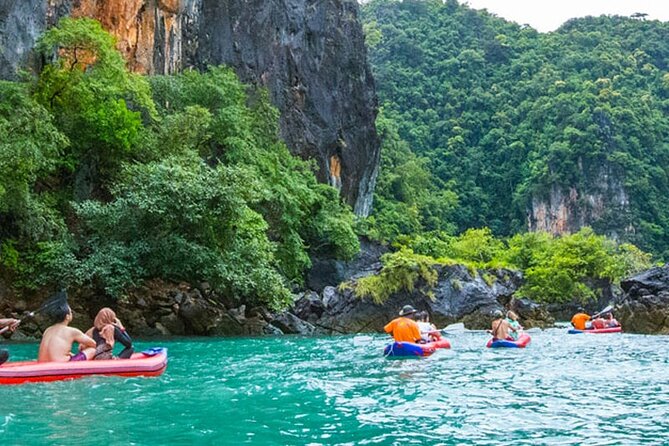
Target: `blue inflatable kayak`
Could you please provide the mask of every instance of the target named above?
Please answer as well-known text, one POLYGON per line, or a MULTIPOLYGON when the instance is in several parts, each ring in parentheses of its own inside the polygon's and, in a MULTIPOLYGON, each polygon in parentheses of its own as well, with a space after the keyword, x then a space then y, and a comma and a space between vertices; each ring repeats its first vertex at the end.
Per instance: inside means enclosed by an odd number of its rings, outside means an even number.
POLYGON ((530 336, 524 333, 516 341, 506 340, 496 340, 490 339, 485 347, 492 348, 523 348, 527 346, 531 340, 530 336))

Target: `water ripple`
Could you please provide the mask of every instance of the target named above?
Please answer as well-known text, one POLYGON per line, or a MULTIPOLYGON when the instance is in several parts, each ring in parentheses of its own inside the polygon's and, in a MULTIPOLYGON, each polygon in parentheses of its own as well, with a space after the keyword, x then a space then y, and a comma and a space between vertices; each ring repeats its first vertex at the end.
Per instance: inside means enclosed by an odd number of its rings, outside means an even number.
MULTIPOLYGON (((531 345, 525 350, 492 350, 484 348, 487 336, 479 332, 467 332, 451 337, 454 348, 419 360, 387 360, 381 355, 388 338, 380 335, 367 336, 363 344, 353 338, 187 339, 160 343, 171 349, 168 371, 160 378, 94 378, 75 381, 0 387, 3 438, 11 438, 10 444, 96 444, 100 438, 111 439, 110 444, 161 444, 364 445, 539 444, 667 444, 669 436, 669 390, 667 338, 659 336, 607 335, 566 335, 563 329, 534 333, 531 345)), ((13 358, 20 359, 35 355, 36 345, 9 345, 13 358)))

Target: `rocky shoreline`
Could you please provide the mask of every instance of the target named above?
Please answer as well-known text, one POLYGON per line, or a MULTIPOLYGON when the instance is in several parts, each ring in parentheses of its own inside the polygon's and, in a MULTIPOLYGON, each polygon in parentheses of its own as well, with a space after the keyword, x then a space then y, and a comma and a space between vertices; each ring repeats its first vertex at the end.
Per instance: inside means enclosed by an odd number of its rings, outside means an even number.
MULTIPOLYGON (((397 316, 398 309, 407 304, 429 312, 432 320, 439 328, 459 321, 472 330, 488 328, 492 311, 510 309, 518 313, 525 328, 553 326, 555 320, 566 320, 565 315, 573 314, 577 304, 541 305, 526 299, 513 297, 523 280, 517 271, 503 269, 472 271, 461 265, 436 265, 438 280, 429 297, 419 291, 397 293, 381 304, 354 295, 356 280, 381 270, 380 256, 387 251, 384 247, 363 240, 361 253, 351 263, 317 258, 307 280, 308 289, 295 295, 294 306, 278 314, 262 307, 249 307, 230 302, 214 293, 206 282, 196 285, 153 280, 129 291, 126 297, 117 301, 95 295, 88 290, 70 290, 70 302, 75 314, 73 325, 83 328, 89 327, 98 309, 104 306, 112 307, 131 333, 136 336, 253 336, 289 334, 320 335, 381 332, 386 323, 397 316)), ((669 333, 669 267, 657 267, 622 282, 623 295, 616 295, 612 287, 601 286, 604 291, 600 300, 589 305, 587 309, 593 312, 609 303, 616 304, 616 314, 627 332, 650 333, 669 333)), ((0 286, 0 314, 7 317, 23 318, 29 311, 38 307, 47 295, 38 293, 30 300, 15 299, 6 286, 0 286)), ((39 316, 25 319, 14 339, 38 338, 49 322, 39 316)))

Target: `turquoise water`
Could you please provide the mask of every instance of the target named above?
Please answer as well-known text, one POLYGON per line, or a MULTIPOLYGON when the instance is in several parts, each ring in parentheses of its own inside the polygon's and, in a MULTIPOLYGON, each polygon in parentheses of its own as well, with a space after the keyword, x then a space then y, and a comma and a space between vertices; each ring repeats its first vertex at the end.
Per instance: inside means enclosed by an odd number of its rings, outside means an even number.
MULTIPOLYGON (((629 335, 567 335, 564 330, 554 329, 532 334, 533 340, 528 349, 494 350, 483 348, 488 336, 478 331, 449 336, 454 346, 452 351, 439 351, 429 358, 413 360, 386 360, 380 354, 388 338, 376 334, 366 343, 359 337, 306 338, 294 337, 251 339, 187 339, 139 345, 143 347, 159 344, 169 348, 170 363, 165 374, 157 378, 96 377, 73 381, 0 387, 0 434, 4 444, 140 444, 376 445, 505 444, 669 444, 669 356, 666 337, 629 335)), ((37 344, 8 345, 14 359, 26 359, 36 354, 37 344)))

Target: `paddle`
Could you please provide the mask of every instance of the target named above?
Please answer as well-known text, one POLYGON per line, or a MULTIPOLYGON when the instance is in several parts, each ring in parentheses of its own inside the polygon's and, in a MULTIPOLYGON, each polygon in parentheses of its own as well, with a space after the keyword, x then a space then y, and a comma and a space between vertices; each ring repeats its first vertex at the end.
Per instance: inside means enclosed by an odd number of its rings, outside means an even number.
POLYGON ((596 317, 601 315, 602 314, 610 312, 613 310, 613 306, 611 305, 609 305, 599 312, 592 315, 591 318, 593 319, 596 317))
MULTIPOLYGON (((17 326, 27 317, 33 318, 37 314, 42 312, 49 308, 52 308, 67 302, 67 295, 65 291, 61 290, 60 292, 56 293, 52 296, 40 307, 36 310, 30 312, 22 319, 18 320, 17 326)), ((10 325, 0 329, 0 334, 4 333, 10 329, 10 325)))
POLYGON ((373 338, 372 336, 362 335, 356 335, 353 339, 353 345, 357 347, 358 346, 366 346, 370 344, 372 342, 373 338))
POLYGON ((465 327, 463 323, 455 323, 447 326, 439 330, 440 331, 444 333, 454 333, 463 332, 465 331, 465 327))

